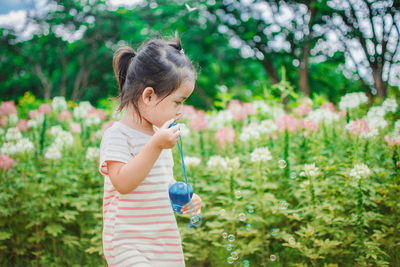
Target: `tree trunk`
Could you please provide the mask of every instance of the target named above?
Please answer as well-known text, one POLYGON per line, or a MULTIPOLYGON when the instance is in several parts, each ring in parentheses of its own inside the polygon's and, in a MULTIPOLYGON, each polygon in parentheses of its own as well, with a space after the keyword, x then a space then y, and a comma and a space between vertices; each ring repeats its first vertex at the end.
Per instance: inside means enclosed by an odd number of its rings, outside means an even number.
POLYGON ((305 55, 299 65, 299 83, 300 91, 304 93, 304 95, 309 96, 310 96, 309 82, 308 75, 308 58, 305 58, 305 55))
POLYGON ((262 60, 262 64, 270 80, 273 84, 278 83, 279 83, 280 80, 276 71, 275 68, 270 61, 265 58, 266 55, 264 53, 264 59, 262 60))
POLYGON ((43 95, 44 99, 48 99, 51 97, 52 85, 48 78, 45 76, 40 65, 38 64, 37 63, 33 69, 33 72, 38 76, 44 88, 44 93, 43 95))
POLYGON ((372 73, 374 81, 374 84, 377 91, 377 96, 380 98, 386 98, 387 94, 387 84, 383 81, 382 77, 382 73, 383 71, 381 67, 381 66, 372 67, 372 73))

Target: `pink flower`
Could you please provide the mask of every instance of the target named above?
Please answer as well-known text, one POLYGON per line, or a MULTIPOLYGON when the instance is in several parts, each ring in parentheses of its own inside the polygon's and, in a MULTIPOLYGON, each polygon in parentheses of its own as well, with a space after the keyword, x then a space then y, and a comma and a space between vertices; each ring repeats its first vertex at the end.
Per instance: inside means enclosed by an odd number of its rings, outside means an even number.
POLYGON ((358 135, 365 132, 369 132, 370 128, 369 128, 368 124, 365 119, 357 119, 356 121, 352 121, 348 124, 347 129, 353 134, 358 134, 358 135))
POLYGON ((60 122, 64 122, 66 120, 71 121, 72 119, 72 115, 70 111, 66 110, 65 110, 61 112, 59 116, 59 120, 60 122))
POLYGON ((400 145, 400 136, 395 137, 391 138, 387 135, 384 138, 384 139, 388 144, 389 146, 396 145, 400 145))
POLYGON ((295 109, 295 113, 299 116, 302 116, 307 114, 311 112, 312 110, 312 108, 306 104, 304 103, 303 103, 295 109))
POLYGON ((32 119, 41 115, 43 114, 38 110, 32 110, 30 111, 29 112, 29 118, 32 119))
POLYGON ((201 110, 198 110, 194 118, 191 122, 191 128, 195 130, 202 130, 207 129, 208 125, 206 118, 206 114, 205 111, 201 110))
POLYGON ((277 122, 277 126, 279 131, 282 132, 286 129, 291 132, 296 130, 298 125, 298 121, 291 115, 283 115, 283 116, 279 118, 277 122))
POLYGON ((322 109, 327 109, 333 112, 335 112, 335 108, 334 104, 330 102, 325 102, 327 103, 323 103, 321 106, 322 109))
POLYGON ((315 133, 318 129, 318 122, 312 119, 307 118, 303 118, 300 123, 300 127, 304 129, 308 129, 314 131, 315 133))
POLYGON ((3 101, 0 107, 0 116, 5 116, 13 114, 17 114, 17 110, 13 101, 5 101, 4 103, 3 101))
POLYGON ((197 112, 195 108, 191 105, 184 105, 182 108, 182 117, 185 118, 192 118, 196 117, 197 112))
POLYGON ((231 100, 228 104, 228 110, 231 112, 235 119, 236 120, 246 119, 248 114, 246 109, 245 109, 240 101, 241 100, 231 100))
POLYGON ((215 134, 215 138, 217 139, 220 146, 224 145, 225 142, 234 142, 235 132, 233 128, 229 126, 230 127, 223 127, 218 130, 215 134))
POLYGON ((88 111, 88 114, 92 114, 104 120, 108 119, 107 118, 107 116, 104 110, 102 109, 97 109, 93 107, 93 108, 88 111))
POLYGON ((7 126, 7 117, 3 116, 5 117, 1 117, 0 120, 0 126, 7 126))
POLYGON ((346 110, 342 110, 338 112, 339 117, 342 118, 346 116, 346 110))
POLYGON ((71 123, 70 126, 70 131, 74 133, 81 133, 81 128, 80 124, 76 123, 71 123))
POLYGON ((19 120, 17 124, 17 128, 21 131, 27 131, 29 129, 28 125, 28 121, 25 119, 21 119, 23 120, 19 120))
POLYGON ((243 103, 243 108, 247 113, 247 114, 251 115, 256 114, 256 110, 253 104, 254 103, 243 103))
POLYGON ((111 120, 110 121, 103 123, 101 127, 102 131, 104 132, 105 130, 113 125, 115 121, 111 120))
POLYGON ((7 155, 0 155, 0 169, 4 169, 6 171, 13 167, 14 167, 14 160, 7 155))
POLYGON ((48 104, 41 104, 39 108, 39 112, 41 112, 43 114, 51 113, 51 106, 48 104))

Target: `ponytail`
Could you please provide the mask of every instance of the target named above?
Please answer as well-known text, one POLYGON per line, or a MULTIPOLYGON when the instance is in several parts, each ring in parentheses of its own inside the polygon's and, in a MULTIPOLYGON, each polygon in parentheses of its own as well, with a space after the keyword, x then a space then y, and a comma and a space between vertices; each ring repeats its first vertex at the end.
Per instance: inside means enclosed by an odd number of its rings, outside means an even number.
POLYGON ((114 54, 113 59, 113 67, 114 73, 118 83, 118 87, 121 94, 122 92, 123 86, 124 86, 127 74, 127 71, 132 59, 136 54, 132 48, 127 46, 119 48, 114 54))

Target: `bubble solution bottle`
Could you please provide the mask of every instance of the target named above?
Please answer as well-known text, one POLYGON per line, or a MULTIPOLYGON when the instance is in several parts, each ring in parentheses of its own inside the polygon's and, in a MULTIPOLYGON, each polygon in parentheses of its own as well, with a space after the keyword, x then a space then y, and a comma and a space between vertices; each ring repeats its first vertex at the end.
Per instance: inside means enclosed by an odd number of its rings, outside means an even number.
POLYGON ((169 189, 169 196, 172 204, 173 210, 179 214, 182 214, 181 209, 182 207, 188 203, 191 199, 193 195, 193 190, 191 186, 190 185, 183 182, 176 182, 176 183, 170 186, 169 189), (190 198, 189 200, 189 196, 190 194, 190 198))

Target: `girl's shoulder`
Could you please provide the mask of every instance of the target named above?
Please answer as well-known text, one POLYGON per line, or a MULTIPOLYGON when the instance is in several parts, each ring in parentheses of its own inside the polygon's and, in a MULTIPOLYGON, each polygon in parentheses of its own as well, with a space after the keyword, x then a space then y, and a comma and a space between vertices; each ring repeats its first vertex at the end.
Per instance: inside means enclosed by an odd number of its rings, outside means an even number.
POLYGON ((142 142, 143 141, 149 140, 152 136, 146 134, 136 130, 118 121, 116 121, 109 127, 104 131, 103 135, 103 139, 106 138, 123 138, 129 140, 137 140, 142 142))

